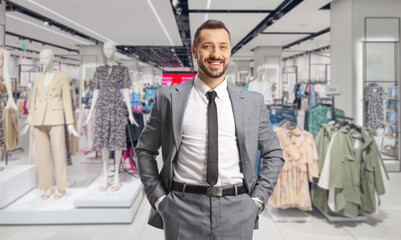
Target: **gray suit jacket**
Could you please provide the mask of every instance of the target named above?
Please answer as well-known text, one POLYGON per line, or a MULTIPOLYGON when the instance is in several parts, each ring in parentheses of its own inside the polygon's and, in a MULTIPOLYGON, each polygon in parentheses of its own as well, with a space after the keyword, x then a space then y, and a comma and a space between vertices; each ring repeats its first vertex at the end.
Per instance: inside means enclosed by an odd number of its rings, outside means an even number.
MULTIPOLYGON (((161 217, 155 209, 155 203, 161 196, 166 195, 171 190, 173 175, 173 163, 180 148, 182 137, 182 123, 188 99, 194 79, 178 85, 161 88, 157 92, 147 124, 139 139, 136 149, 137 164, 141 180, 144 186, 147 197, 152 207, 148 223, 153 226, 163 229, 163 223, 161 217), (156 159, 160 146, 164 164, 159 174, 156 159)), ((281 146, 268 118, 268 112, 262 95, 255 92, 250 92, 228 82, 228 92, 231 100, 234 117, 242 170, 244 177, 244 184, 250 196, 259 198, 265 205, 273 190, 284 162, 281 146), (262 163, 258 178, 257 174, 257 156, 258 148, 261 152, 262 163)), ((257 227, 257 219, 254 226, 257 227)))

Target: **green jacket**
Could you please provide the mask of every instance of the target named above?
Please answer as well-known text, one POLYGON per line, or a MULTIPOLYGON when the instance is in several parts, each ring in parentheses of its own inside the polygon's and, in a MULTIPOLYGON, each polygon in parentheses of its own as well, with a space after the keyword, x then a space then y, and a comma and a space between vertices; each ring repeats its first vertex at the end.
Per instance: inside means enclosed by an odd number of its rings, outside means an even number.
MULTIPOLYGON (((315 195, 313 200, 317 207, 330 214, 354 218, 363 213, 370 214, 376 212, 376 207, 375 190, 380 195, 385 193, 380 164, 382 165, 388 178, 387 172, 384 167, 378 148, 374 140, 373 136, 368 128, 362 127, 360 133, 355 129, 351 129, 345 127, 339 130, 333 141, 330 155, 331 159, 330 166, 330 177, 329 181, 330 187, 335 188, 335 203, 336 209, 335 213, 331 212, 327 206, 327 191, 314 186, 315 195)), ((325 152, 321 152, 318 156, 325 156, 325 152)), ((332 134, 333 132, 323 128, 323 130, 332 134)), ((318 149, 324 151, 323 147, 319 146, 318 149)), ((326 138, 322 143, 328 142, 326 138)))

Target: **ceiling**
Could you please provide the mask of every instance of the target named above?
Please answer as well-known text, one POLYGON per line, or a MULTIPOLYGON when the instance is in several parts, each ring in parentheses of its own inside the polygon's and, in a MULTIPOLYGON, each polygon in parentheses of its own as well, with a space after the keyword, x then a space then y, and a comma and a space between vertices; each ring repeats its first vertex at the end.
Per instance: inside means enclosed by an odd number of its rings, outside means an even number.
POLYGON ((167 71, 194 71, 196 67, 190 54, 190 47, 195 30, 207 19, 216 19, 221 20, 225 23, 231 34, 233 51, 232 59, 253 59, 253 50, 258 46, 274 46, 283 47, 283 57, 288 57, 330 45, 330 10, 319 10, 332 0, 255 0, 250 1, 236 0, 225 1, 221 0, 121 0, 112 2, 104 0, 73 0, 65 1, 43 0, 7 0, 8 4, 6 16, 6 44, 9 49, 21 49, 24 44, 31 52, 15 50, 11 53, 18 55, 24 54, 33 57, 37 57, 37 53, 44 48, 51 48, 60 59, 65 61, 79 63, 79 45, 93 45, 108 41, 113 42, 119 46, 119 52, 128 55, 136 54, 141 61, 161 68, 167 71), (51 24, 45 25, 45 20, 51 24))

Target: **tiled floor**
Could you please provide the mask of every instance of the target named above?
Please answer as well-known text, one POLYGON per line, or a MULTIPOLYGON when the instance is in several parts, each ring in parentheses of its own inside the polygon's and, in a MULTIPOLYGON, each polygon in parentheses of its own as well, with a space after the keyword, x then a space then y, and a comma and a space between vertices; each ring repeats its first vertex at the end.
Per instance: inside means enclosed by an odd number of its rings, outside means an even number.
MULTIPOLYGON (((390 173, 390 181, 386 183, 386 189, 387 193, 381 197, 381 205, 380 210, 376 213, 367 217, 367 222, 359 223, 331 223, 316 210, 311 213, 312 218, 310 222, 303 223, 289 222, 274 222, 265 211, 260 218, 260 229, 254 232, 254 240, 301 240, 305 239, 310 240, 343 240, 371 240, 376 239, 381 240, 390 239, 397 240, 401 239, 401 190, 400 186, 401 178, 401 173, 390 173)), ((0 226, 0 240, 108 240, 112 239, 119 240, 154 240, 163 239, 163 232, 146 224, 148 214, 150 207, 145 198, 139 208, 131 224, 73 225, 50 225, 28 226, 0 226)), ((95 160, 91 163, 83 160, 83 154, 78 154, 73 157, 73 166, 68 167, 68 177, 74 182, 72 187, 87 187, 101 174, 102 168, 101 160, 95 160)), ((25 135, 20 138, 20 145, 25 147, 24 153, 17 153, 12 155, 9 160, 9 164, 27 164, 28 148, 28 139, 25 135)))

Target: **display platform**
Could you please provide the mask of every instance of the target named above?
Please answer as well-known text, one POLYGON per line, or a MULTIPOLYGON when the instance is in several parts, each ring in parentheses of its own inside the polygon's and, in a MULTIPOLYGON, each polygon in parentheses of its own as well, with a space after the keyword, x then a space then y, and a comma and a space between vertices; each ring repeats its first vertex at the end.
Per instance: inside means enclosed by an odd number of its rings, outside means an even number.
POLYGON ((23 195, 31 190, 36 187, 36 179, 37 173, 35 165, 9 165, 4 168, 0 173, 0 209, 5 207, 23 195))
POLYGON ((295 208, 287 209, 276 209, 268 205, 267 210, 268 212, 274 222, 307 222, 311 221, 311 217, 309 213, 295 208))
POLYGON ((332 216, 323 211, 316 207, 317 210, 330 222, 365 222, 367 221, 367 217, 363 215, 364 216, 359 216, 356 218, 351 218, 336 216, 332 216))
POLYGON ((75 199, 74 203, 75 207, 80 208, 84 207, 88 208, 95 207, 130 207, 133 203, 138 194, 138 192, 142 191, 142 185, 140 179, 135 177, 131 177, 124 181, 122 181, 122 185, 119 191, 112 192, 110 187, 106 190, 108 191, 100 192, 99 189, 102 183, 103 178, 100 177, 92 183, 84 194, 75 199))
POLYGON ((67 189, 67 194, 63 198, 56 200, 52 198, 43 201, 40 197, 43 192, 37 189, 30 192, 6 208, 0 211, 0 225, 14 225, 37 224, 88 224, 111 223, 131 223, 143 198, 144 194, 142 190, 137 192, 137 196, 131 206, 127 208, 75 208, 74 204, 74 200, 86 193, 87 189, 85 188, 77 188, 75 189, 67 189))

